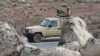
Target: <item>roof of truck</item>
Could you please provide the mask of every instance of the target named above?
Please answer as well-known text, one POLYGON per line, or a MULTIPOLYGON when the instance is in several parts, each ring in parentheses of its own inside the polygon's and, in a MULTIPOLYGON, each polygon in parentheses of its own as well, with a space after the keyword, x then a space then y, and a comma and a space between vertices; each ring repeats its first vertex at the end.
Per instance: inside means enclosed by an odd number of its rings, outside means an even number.
POLYGON ((44 19, 53 20, 59 20, 59 18, 53 17, 49 17, 44 19))

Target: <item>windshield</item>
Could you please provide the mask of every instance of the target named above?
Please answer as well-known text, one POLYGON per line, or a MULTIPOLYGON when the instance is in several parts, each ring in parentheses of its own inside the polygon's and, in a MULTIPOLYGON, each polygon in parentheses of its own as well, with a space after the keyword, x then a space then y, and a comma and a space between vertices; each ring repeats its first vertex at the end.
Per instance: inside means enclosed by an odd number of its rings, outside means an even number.
POLYGON ((45 19, 41 22, 41 26, 46 27, 49 21, 50 20, 45 19))

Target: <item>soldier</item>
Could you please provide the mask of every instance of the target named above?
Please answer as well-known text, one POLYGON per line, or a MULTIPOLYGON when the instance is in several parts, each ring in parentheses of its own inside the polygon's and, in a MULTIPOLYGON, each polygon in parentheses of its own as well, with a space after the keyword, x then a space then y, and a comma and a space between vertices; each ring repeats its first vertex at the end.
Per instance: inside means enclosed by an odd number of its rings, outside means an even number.
POLYGON ((62 10, 57 9, 57 16, 64 17, 70 17, 71 15, 71 11, 69 6, 67 9, 67 12, 65 12, 62 10))

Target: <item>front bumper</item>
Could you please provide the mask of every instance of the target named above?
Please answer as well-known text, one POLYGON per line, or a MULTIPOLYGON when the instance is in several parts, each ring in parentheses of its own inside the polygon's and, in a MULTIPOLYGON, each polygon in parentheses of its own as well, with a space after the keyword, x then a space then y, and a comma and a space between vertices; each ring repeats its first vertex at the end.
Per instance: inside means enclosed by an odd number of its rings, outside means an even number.
POLYGON ((24 36, 27 37, 28 40, 33 40, 33 34, 29 33, 23 33, 24 36))
POLYGON ((31 37, 34 36, 30 33, 24 33, 22 34, 26 37, 31 37))

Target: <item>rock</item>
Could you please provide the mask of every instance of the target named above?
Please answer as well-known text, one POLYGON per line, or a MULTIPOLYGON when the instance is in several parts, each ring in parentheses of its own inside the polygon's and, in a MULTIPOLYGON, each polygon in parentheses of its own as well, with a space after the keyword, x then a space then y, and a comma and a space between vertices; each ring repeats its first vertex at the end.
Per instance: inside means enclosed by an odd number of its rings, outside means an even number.
POLYGON ((38 10, 34 11, 34 16, 42 16, 42 12, 38 10))
POLYGON ((64 48, 65 48, 65 47, 71 50, 78 51, 80 50, 80 45, 78 41, 72 41, 74 42, 64 44, 64 45, 61 46, 64 48))
POLYGON ((21 45, 20 44, 18 37, 18 36, 15 30, 8 25, 7 23, 1 22, 0 23, 0 56, 18 56, 19 54, 19 52, 17 52, 17 45, 21 45))
POLYGON ((26 47, 25 48, 23 52, 21 52, 21 56, 81 56, 79 52, 70 50, 65 48, 59 47, 58 47, 51 49, 38 49, 37 47, 37 49, 26 47))
POLYGON ((25 3, 27 1, 25 0, 18 0, 18 2, 25 3))
POLYGON ((89 39, 86 45, 83 49, 81 53, 82 55, 83 56, 100 56, 100 52, 99 54, 100 50, 100 39, 89 39))
POLYGON ((97 26, 99 27, 95 30, 94 31, 93 33, 92 33, 95 38, 100 39, 100 26, 97 26))
POLYGON ((100 0, 77 0, 77 2, 100 2, 100 0))
MULTIPOLYGON (((94 37, 87 31, 87 27, 85 23, 80 17, 70 17, 70 18, 64 19, 65 22, 63 23, 63 27, 62 28, 61 38, 60 38, 60 41, 59 43, 58 46, 63 46, 63 45, 66 45, 65 47, 67 48, 69 48, 69 45, 71 47, 72 46, 72 50, 74 48, 74 49, 78 49, 81 48, 85 46, 88 40, 89 39, 94 37), (68 46, 67 45, 68 45, 68 46)), ((71 48, 70 48, 71 49, 71 48)))
POLYGON ((10 2, 17 3, 19 1, 17 0, 7 0, 10 2))

